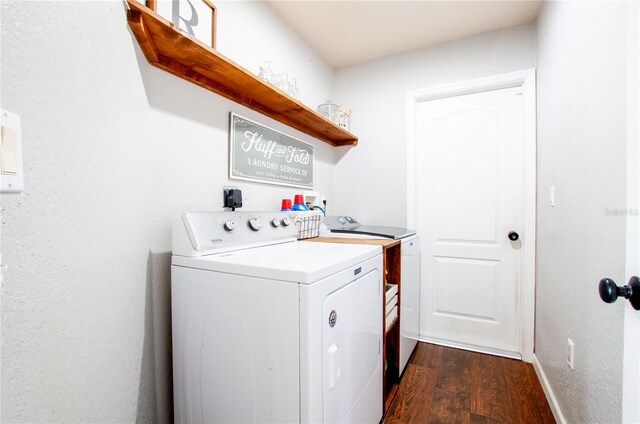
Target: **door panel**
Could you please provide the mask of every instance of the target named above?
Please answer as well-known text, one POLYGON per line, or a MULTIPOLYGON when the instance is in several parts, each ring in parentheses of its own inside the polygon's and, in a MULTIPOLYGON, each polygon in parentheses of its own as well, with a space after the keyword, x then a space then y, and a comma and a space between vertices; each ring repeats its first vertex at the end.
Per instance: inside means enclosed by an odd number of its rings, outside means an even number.
POLYGON ((456 258, 434 257, 433 267, 434 273, 434 313, 441 315, 448 315, 465 319, 481 319, 495 321, 496 267, 499 261, 456 258), (451 281, 470 282, 464 285, 464 290, 459 290, 459 286, 450 284, 451 281))
POLYGON ((502 89, 423 102, 416 106, 416 142, 417 162, 423 165, 416 170, 417 229, 423 234, 421 310, 420 335, 426 339, 434 339, 519 354, 520 347, 521 241, 512 242, 507 236, 510 231, 516 231, 522 236, 524 208, 524 139, 523 134, 524 114, 521 87, 502 89))
POLYGON ((496 165, 496 133, 499 117, 496 112, 479 110, 460 110, 433 120, 433 138, 435 145, 435 155, 440 159, 435 164, 434 174, 435 204, 435 224, 437 241, 496 242, 496 195, 495 191, 496 165), (464 163, 464 169, 457 165, 464 163))

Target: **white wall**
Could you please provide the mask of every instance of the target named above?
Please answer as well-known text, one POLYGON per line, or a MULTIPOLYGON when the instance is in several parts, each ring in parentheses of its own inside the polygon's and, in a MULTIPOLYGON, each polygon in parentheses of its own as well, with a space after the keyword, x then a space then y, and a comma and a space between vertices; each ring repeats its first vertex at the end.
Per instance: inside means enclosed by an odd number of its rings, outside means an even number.
MULTIPOLYGON (((19 195, 2 195, 2 261, 7 267, 2 286, 1 419, 5 422, 171 422, 171 397, 168 292, 172 218, 184 210, 222 210, 222 186, 230 183, 243 189, 246 210, 277 209, 281 197, 290 197, 299 190, 227 181, 228 112, 233 110, 316 145, 315 188, 333 199, 335 152, 331 147, 147 64, 127 24, 123 2, 1 2, 2 71, 1 75, 2 107, 22 116, 26 189, 19 195)), ((271 59, 275 67, 298 75, 304 100, 314 106, 330 94, 333 71, 265 3, 218 2, 219 50, 253 71, 264 59, 271 59)))
MULTIPOLYGON (((122 2, 1 2, 2 69, 1 74, 2 108, 22 115, 26 190, 18 195, 2 195, 2 260, 7 268, 2 286, 1 417, 3 422, 132 422, 170 422, 171 396, 168 301, 171 218, 186 210, 222 209, 221 186, 231 184, 243 188, 246 209, 275 209, 281 197, 291 197, 297 190, 227 180, 228 111, 236 111, 316 145, 316 188, 328 197, 330 214, 349 213, 370 224, 406 225, 406 91, 536 66, 536 33, 533 24, 498 31, 338 70, 332 91, 334 71, 262 2, 217 2, 219 51, 252 71, 265 59, 277 70, 297 75, 303 101, 313 107, 327 99, 352 106, 352 131, 361 138, 357 149, 336 149, 148 65, 127 26, 122 2)), ((624 7, 618 4, 544 2, 539 25, 539 210, 536 352, 570 422, 619 421, 622 303, 607 306, 597 298, 596 283, 604 275, 624 282, 624 217, 606 215, 606 209, 624 209, 624 7), (563 359, 567 336, 576 341, 576 371, 568 371, 563 359), (549 209, 544 201, 550 183, 556 184, 557 208, 549 209)))
POLYGON ((405 226, 407 217, 406 204, 407 195, 406 188, 406 96, 408 91, 453 82, 535 67, 535 26, 531 24, 509 29, 495 31, 456 41, 337 70, 332 100, 337 103, 352 106, 351 131, 359 136, 359 148, 353 149, 340 148, 339 159, 336 169, 336 189, 335 204, 328 204, 329 214, 350 214, 367 224, 405 226))
POLYGON ((543 2, 538 24, 538 201, 536 326, 535 351, 568 423, 621 422, 623 322, 624 299, 608 306, 599 299, 596 286, 601 278, 610 277, 620 284, 625 282, 625 240, 626 98, 626 2, 543 2), (565 361, 568 336, 575 342, 575 369, 571 371, 565 361), (555 184, 556 206, 552 209, 548 204, 549 187, 555 184))

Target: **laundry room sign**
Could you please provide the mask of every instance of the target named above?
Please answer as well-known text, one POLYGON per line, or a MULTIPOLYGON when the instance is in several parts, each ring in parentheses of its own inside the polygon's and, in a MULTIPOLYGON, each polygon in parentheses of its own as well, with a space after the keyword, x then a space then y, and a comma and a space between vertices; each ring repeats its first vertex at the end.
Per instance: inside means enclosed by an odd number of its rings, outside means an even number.
POLYGON ((314 146, 231 112, 230 117, 230 138, 229 153, 230 157, 229 178, 250 181, 304 188, 313 188, 313 174, 314 146))

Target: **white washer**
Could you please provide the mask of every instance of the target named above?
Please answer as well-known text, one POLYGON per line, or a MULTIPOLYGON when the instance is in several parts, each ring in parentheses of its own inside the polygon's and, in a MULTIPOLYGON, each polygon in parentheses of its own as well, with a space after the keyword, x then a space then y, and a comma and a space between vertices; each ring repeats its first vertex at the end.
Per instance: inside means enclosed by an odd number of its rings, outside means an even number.
POLYGON ((378 246, 322 244, 296 241, 297 230, 286 212, 208 212, 183 214, 174 221, 172 272, 172 313, 175 421, 179 423, 250 422, 315 422, 340 423, 345 422, 378 423, 382 416, 382 250, 378 246))

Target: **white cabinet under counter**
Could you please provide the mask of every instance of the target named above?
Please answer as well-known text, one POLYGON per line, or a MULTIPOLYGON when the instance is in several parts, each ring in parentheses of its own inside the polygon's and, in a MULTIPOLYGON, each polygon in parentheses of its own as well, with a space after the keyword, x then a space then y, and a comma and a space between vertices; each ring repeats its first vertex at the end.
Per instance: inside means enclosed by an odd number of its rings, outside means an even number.
POLYGON ((417 344, 419 334, 420 314, 420 241, 419 236, 415 235, 401 239, 401 286, 402 294, 400 300, 400 313, 401 317, 400 324, 399 373, 401 375, 411 355, 417 344))

